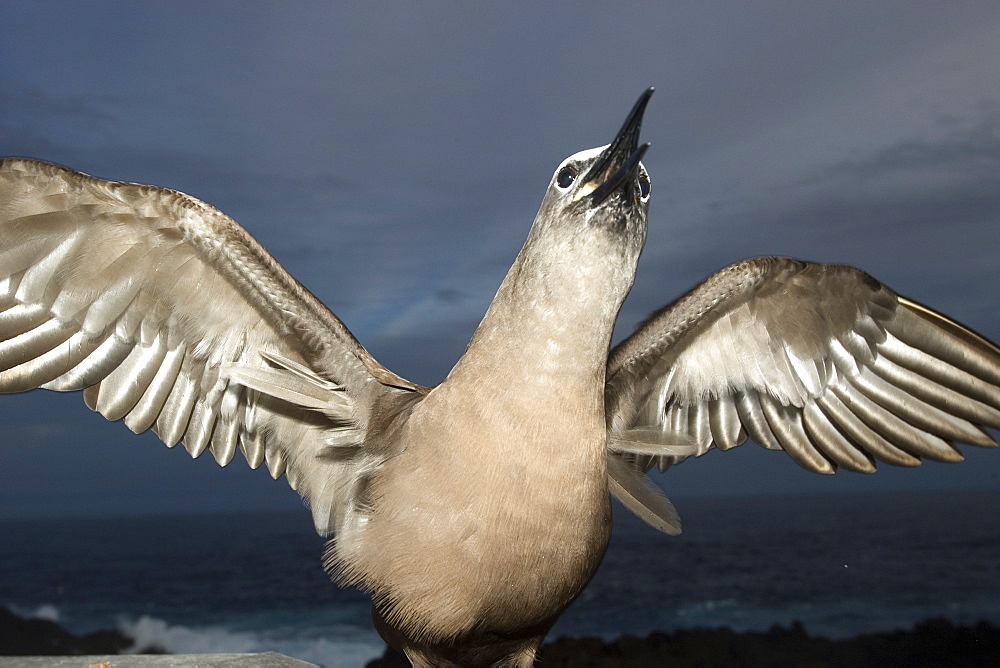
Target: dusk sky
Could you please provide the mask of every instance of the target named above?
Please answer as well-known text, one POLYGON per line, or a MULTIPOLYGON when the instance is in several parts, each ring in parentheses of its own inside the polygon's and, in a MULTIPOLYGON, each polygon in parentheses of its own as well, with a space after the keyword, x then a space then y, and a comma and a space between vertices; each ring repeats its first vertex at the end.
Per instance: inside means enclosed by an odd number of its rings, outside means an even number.
MULTIPOLYGON (((633 290, 619 319, 616 341, 629 333, 640 319, 721 267, 746 257, 773 254, 858 265, 902 294, 942 311, 996 341, 1000 333, 1000 2, 827 2, 501 3, 5 2, 0 5, 0 155, 46 159, 104 178, 157 184, 193 194, 235 218, 338 315, 380 362, 403 376, 427 385, 441 381, 461 353, 526 235, 553 169, 569 154, 609 142, 640 91, 656 86, 641 136, 653 144, 644 161, 653 181, 648 240, 633 290)), ((0 397, 0 517, 291 508, 302 505, 294 491, 238 459, 221 471, 209 454, 192 463, 183 448, 167 449, 151 434, 139 437, 87 410, 80 396, 38 391, 0 397)), ((712 452, 656 478, 684 512, 684 498, 711 495, 1000 488, 1000 452, 963 447, 966 463, 819 477, 800 468, 788 457, 747 444, 730 452, 712 452)))

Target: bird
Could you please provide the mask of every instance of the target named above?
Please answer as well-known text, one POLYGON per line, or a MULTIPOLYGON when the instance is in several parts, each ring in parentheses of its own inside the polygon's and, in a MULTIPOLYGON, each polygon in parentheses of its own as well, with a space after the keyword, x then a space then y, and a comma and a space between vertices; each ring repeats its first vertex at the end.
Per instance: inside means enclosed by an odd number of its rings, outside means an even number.
POLYGON ((755 257, 724 268, 650 316, 613 348, 613 331, 645 243, 651 184, 639 136, 652 87, 643 92, 609 145, 573 154, 555 168, 525 242, 463 353, 444 380, 431 388, 410 382, 378 363, 335 315, 291 276, 235 220, 192 196, 155 186, 98 179, 55 164, 19 157, 0 161, 0 391, 81 391, 89 408, 137 433, 152 430, 169 447, 180 443, 194 458, 208 450, 223 467, 240 452, 252 468, 263 467, 301 493, 319 534, 329 538, 323 564, 339 585, 357 587, 371 594, 373 625, 416 666, 530 666, 547 631, 585 588, 603 558, 611 530, 611 496, 661 532, 679 534, 680 516, 646 473, 747 442, 784 452, 809 471, 875 471, 877 461, 911 467, 926 459, 953 462, 963 458, 955 443, 996 447, 986 428, 1000 428, 1000 348, 981 335, 884 285, 858 268, 779 257, 755 257))

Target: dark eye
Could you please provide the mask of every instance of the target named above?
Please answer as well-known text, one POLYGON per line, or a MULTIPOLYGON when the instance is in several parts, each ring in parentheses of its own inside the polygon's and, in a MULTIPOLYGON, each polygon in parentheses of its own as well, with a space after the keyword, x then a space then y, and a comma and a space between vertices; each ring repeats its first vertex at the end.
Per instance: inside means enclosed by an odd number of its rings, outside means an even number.
POLYGON ((576 171, 569 167, 564 167, 558 174, 556 178, 556 183, 561 189, 565 189, 571 186, 574 182, 576 178, 576 171))
POLYGON ((650 194, 651 186, 648 177, 644 175, 640 175, 638 180, 639 189, 641 198, 646 198, 650 194))

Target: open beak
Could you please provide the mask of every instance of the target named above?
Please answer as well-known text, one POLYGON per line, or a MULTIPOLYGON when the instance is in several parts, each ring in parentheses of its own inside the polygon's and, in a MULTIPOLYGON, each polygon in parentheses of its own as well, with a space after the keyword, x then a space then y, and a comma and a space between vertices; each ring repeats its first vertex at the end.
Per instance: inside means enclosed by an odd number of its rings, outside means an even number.
POLYGON ((650 87, 640 97, 633 107, 617 135, 584 176, 582 189, 590 199, 590 207, 601 205, 612 193, 635 180, 639 164, 650 144, 638 145, 639 136, 643 114, 654 89, 650 87))

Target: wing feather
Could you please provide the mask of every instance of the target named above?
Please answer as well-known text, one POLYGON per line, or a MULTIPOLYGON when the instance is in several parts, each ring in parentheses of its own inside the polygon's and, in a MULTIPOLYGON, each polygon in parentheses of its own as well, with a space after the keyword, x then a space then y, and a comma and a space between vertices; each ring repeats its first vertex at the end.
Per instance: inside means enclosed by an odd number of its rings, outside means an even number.
POLYGON ((735 404, 730 401, 716 399, 711 400, 709 406, 709 423, 713 440, 720 449, 729 449, 736 446, 744 440, 743 427, 735 404))
POLYGON ((175 384, 184 358, 185 348, 182 344, 170 347, 168 342, 164 355, 138 401, 123 418, 126 425, 135 433, 140 433, 151 428, 163 410, 171 391, 175 384))
POLYGON ((808 403, 803 410, 802 419, 807 438, 831 461, 836 465, 852 471, 868 473, 876 471, 875 464, 871 457, 866 454, 866 450, 860 448, 850 441, 822 411, 817 403, 808 403))

